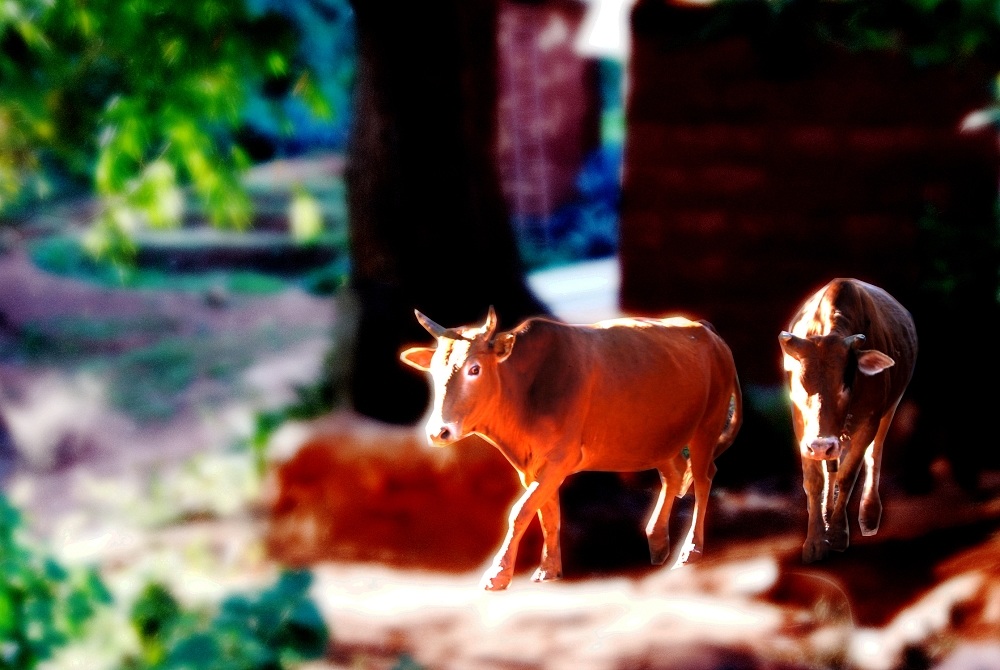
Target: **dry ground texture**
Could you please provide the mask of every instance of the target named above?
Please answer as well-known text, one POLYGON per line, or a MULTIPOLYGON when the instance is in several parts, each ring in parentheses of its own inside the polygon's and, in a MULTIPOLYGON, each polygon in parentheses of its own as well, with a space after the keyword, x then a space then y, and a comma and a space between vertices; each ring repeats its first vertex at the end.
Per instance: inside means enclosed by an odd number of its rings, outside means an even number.
MULTIPOLYGON (((415 429, 385 426, 341 410, 316 421, 285 425, 269 446, 267 476, 258 478, 250 452, 238 445, 251 433, 255 412, 282 406, 320 373, 333 328, 346 313, 336 299, 314 297, 294 287, 271 295, 207 300, 204 295, 178 292, 113 290, 42 273, 15 243, 0 258, 0 337, 9 342, 30 332, 38 352, 0 359, 0 406, 18 452, 3 483, 5 493, 27 512, 33 532, 69 563, 97 562, 117 593, 126 595, 151 576, 165 580, 190 601, 208 601, 238 587, 263 583, 283 564, 308 564, 317 576, 313 591, 334 636, 330 652, 315 668, 393 668, 407 660, 426 668, 484 669, 917 668, 977 670, 1000 666, 1000 499, 971 502, 940 468, 931 494, 911 498, 887 485, 883 529, 822 566, 802 566, 797 557, 805 526, 802 495, 717 490, 711 505, 707 555, 702 563, 674 571, 635 564, 597 569, 571 553, 587 544, 569 536, 566 580, 534 585, 528 578, 539 551, 536 535, 523 542, 518 575, 507 592, 486 594, 476 588, 480 571, 499 542, 506 510, 517 491, 512 469, 494 452, 474 439, 448 453, 424 448, 415 429), (68 325, 104 324, 100 346, 83 357, 44 349, 68 325), (166 350, 189 375, 174 387, 144 376, 177 374, 141 356, 122 357, 166 341, 178 346, 166 350)), ((613 307, 607 299, 606 265, 578 275, 569 284, 592 282, 603 303, 568 296, 565 282, 539 286, 564 314, 594 316, 613 307)), ((101 651, 81 650, 72 667, 83 667, 101 651)), ((687 500, 677 513, 675 539, 685 529, 687 500)), ((646 486, 636 477, 623 485, 646 486)))

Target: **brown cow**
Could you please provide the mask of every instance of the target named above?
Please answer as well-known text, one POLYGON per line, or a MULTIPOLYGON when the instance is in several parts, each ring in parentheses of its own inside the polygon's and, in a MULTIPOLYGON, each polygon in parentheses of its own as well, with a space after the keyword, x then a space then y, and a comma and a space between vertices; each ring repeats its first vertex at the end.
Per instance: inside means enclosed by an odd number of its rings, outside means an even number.
POLYGON ((858 521, 863 535, 873 535, 878 531, 882 510, 878 489, 883 445, 898 404, 912 377, 917 351, 916 327, 909 312, 883 289, 855 279, 836 278, 809 297, 792 319, 788 330, 778 335, 790 391, 793 427, 801 457, 808 510, 807 536, 802 551, 803 562, 812 562, 824 558, 830 549, 843 552, 849 545, 849 528, 845 510, 864 460, 866 475, 858 521))
POLYGON ((622 318, 586 325, 571 325, 542 318, 530 318, 510 332, 497 332, 497 318, 491 306, 484 324, 446 329, 416 311, 417 320, 437 339, 436 347, 413 347, 399 354, 404 363, 431 374, 433 401, 426 429, 430 444, 444 447, 474 432, 491 442, 516 469, 526 490, 510 510, 508 533, 480 585, 489 590, 506 589, 512 577, 518 543, 536 512, 540 519, 544 542, 541 563, 533 578, 537 582, 561 577, 559 486, 569 474, 585 470, 622 471, 659 470, 662 487, 646 529, 653 564, 663 564, 670 551, 668 524, 673 498, 683 496, 693 479, 697 501, 688 537, 673 567, 695 560, 703 550, 705 516, 717 456, 733 442, 742 420, 741 391, 730 349, 709 325, 679 317, 658 320, 622 318))

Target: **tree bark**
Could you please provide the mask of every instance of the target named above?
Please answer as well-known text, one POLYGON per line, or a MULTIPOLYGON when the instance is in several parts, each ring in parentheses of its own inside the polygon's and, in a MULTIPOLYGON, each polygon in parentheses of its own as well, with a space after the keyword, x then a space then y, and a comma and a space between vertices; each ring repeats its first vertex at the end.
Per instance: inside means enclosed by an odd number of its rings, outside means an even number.
POLYGON ((549 312, 529 290, 500 186, 495 145, 497 124, 496 47, 497 0, 351 0, 355 11, 358 58, 352 137, 346 176, 351 234, 351 286, 359 309, 349 386, 350 401, 358 412, 391 423, 414 423, 424 413, 428 400, 427 381, 398 363, 398 351, 410 342, 431 342, 412 314, 415 307, 446 327, 482 320, 491 304, 496 307, 502 326, 510 327, 526 316, 549 312))

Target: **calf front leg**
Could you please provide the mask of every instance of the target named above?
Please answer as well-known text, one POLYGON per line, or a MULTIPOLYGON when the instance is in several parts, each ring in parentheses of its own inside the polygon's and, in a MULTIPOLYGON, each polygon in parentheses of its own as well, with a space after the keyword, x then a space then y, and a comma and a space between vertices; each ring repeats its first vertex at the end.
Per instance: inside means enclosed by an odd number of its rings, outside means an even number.
POLYGON ((806 563, 810 563, 825 559, 830 549, 830 544, 826 536, 826 527, 823 510, 825 476, 824 471, 825 466, 824 462, 807 459, 802 459, 803 479, 803 488, 806 494, 808 519, 806 539, 802 548, 802 560, 806 563))
POLYGON ((828 510, 828 520, 827 537, 830 542, 831 549, 838 551, 844 551, 849 547, 850 533, 846 510, 849 501, 853 492, 860 470, 864 450, 860 445, 867 444, 871 437, 871 433, 867 432, 857 442, 853 441, 849 444, 840 464, 837 474, 837 485, 838 493, 832 510, 828 510))
POLYGON ((896 410, 896 405, 881 419, 877 433, 872 443, 868 447, 864 455, 865 469, 866 474, 859 512, 859 525, 863 536, 870 536, 876 534, 879 528, 882 511, 882 505, 879 493, 879 483, 883 446, 896 410))
POLYGON ((513 576, 517 547, 532 518, 537 514, 541 507, 557 493, 564 476, 540 476, 528 484, 525 491, 512 507, 508 519, 508 531, 491 565, 484 574, 480 583, 481 587, 487 590, 503 590, 508 586, 513 576))

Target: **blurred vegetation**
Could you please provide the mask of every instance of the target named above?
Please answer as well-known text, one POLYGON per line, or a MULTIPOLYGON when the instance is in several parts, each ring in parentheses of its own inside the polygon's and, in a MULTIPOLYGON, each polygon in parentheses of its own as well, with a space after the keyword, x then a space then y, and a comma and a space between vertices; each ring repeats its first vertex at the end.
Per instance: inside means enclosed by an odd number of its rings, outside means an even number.
POLYGON ((58 648, 84 635, 85 625, 98 608, 111 603, 111 597, 95 570, 69 570, 31 544, 24 535, 21 514, 0 494, 0 572, 3 576, 0 586, 0 669, 31 670, 52 656, 58 648))
POLYGON ((140 641, 141 652, 136 658, 126 658, 120 670, 181 670, 187 668, 210 670, 281 670, 324 656, 329 642, 329 633, 320 612, 307 593, 313 579, 308 571, 284 571, 273 586, 255 595, 233 595, 223 600, 213 617, 203 611, 185 610, 167 588, 159 584, 148 584, 131 608, 131 621, 140 641))
POLYGON ((257 593, 226 595, 216 607, 185 607, 165 585, 155 582, 146 584, 130 604, 116 600, 95 568, 67 568, 28 541, 21 514, 0 494, 0 564, 5 579, 0 583, 0 669, 31 670, 37 667, 62 667, 59 656, 74 645, 87 646, 89 636, 101 634, 92 626, 98 614, 115 611, 130 624, 131 635, 119 635, 114 642, 119 648, 107 649, 101 640, 101 654, 121 670, 177 670, 194 667, 209 670, 285 670, 324 656, 330 643, 330 632, 316 604, 309 598, 312 574, 302 570, 282 570, 274 583, 257 593))
MULTIPOLYGON (((211 224, 236 229, 245 229, 252 217, 251 202, 239 178, 260 151, 261 139, 289 133, 306 114, 318 119, 332 119, 336 88, 348 90, 353 67, 349 62, 326 72, 322 83, 302 49, 303 37, 293 18, 302 12, 301 2, 270 0, 199 0, 182 4, 161 0, 27 0, 0 4, 0 145, 0 214, 14 215, 58 192, 78 190, 98 195, 101 203, 87 240, 90 252, 124 261, 134 253, 133 237, 140 228, 177 226, 185 217, 186 189, 193 193, 211 224), (257 115, 256 128, 248 116, 257 115)), ((333 42, 348 52, 353 44, 347 1, 319 0, 307 4, 342 19, 336 26, 342 38, 333 42)))
MULTIPOLYGON (((815 41, 836 45, 853 52, 883 51, 905 54, 918 66, 961 62, 973 58, 996 59, 1000 46, 1000 17, 995 0, 884 0, 877 2, 861 0, 720 0, 712 22, 704 26, 693 14, 691 22, 677 21, 674 36, 678 42, 696 42, 736 29, 765 36, 779 50, 790 44, 802 45, 815 41)), ((785 64, 789 67, 801 67, 803 63, 794 61, 785 64)))

